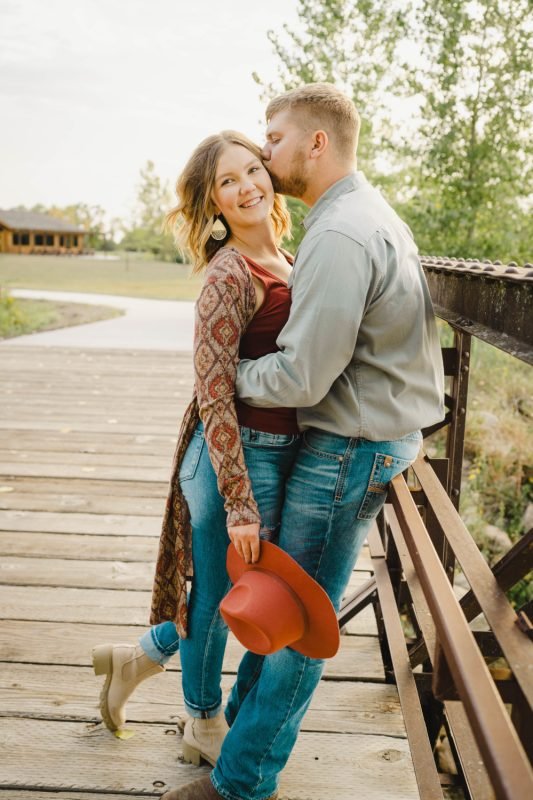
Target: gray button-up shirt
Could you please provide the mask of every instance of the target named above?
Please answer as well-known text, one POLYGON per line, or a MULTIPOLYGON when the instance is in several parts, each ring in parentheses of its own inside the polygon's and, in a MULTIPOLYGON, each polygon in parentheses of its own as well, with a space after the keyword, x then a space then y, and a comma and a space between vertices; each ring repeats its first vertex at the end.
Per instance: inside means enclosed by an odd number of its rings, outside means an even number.
POLYGON ((256 360, 242 360, 238 367, 237 394, 249 405, 297 407, 300 429, 314 427, 346 437, 362 437, 374 441, 393 440, 443 419, 444 382, 442 358, 431 299, 410 230, 361 172, 346 176, 328 189, 312 208, 303 223, 307 231, 297 253, 291 278, 292 304, 289 319, 276 340, 280 350, 256 360))

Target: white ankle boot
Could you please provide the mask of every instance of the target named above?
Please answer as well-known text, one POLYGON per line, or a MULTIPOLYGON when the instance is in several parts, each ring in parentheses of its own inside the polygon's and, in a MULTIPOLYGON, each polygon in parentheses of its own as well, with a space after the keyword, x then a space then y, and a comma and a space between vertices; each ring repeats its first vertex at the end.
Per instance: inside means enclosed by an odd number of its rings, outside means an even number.
POLYGON ((216 716, 208 719, 188 718, 185 725, 182 745, 184 760, 199 767, 202 759, 214 767, 218 757, 225 737, 229 729, 223 713, 221 712, 216 716))
POLYGON ((100 709, 104 723, 112 732, 124 726, 125 721, 125 703, 134 690, 141 682, 157 673, 165 671, 165 667, 158 664, 148 657, 139 645, 117 644, 106 644, 95 647, 92 652, 93 666, 96 675, 106 674, 106 679, 100 695, 100 709))

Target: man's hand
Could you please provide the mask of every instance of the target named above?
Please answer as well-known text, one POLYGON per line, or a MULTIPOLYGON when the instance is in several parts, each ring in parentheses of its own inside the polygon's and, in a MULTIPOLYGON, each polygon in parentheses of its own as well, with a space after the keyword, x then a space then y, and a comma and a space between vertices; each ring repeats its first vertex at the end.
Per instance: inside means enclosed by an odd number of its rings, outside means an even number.
POLYGON ((238 526, 228 527, 228 534, 237 551, 246 563, 254 563, 259 559, 260 553, 260 542, 259 533, 260 527, 259 523, 255 523, 238 526))

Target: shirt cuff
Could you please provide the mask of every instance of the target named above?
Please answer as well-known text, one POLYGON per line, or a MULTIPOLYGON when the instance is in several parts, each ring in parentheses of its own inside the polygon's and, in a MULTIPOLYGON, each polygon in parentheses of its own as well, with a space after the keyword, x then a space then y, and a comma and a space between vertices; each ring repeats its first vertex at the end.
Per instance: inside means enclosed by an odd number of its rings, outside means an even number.
POLYGON ((231 527, 257 523, 260 524, 261 520, 257 507, 255 503, 251 506, 241 501, 235 503, 227 513, 227 527, 231 527))

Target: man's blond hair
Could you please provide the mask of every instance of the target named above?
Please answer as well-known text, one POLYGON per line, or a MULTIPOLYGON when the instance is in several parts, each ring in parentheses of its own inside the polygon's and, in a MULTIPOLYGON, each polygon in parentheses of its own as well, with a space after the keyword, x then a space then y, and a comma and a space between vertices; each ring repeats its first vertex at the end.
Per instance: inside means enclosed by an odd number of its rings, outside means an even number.
POLYGON ((316 130, 321 129, 326 131, 341 159, 353 160, 356 154, 360 125, 360 117, 352 100, 332 84, 326 83, 309 83, 288 91, 272 99, 266 109, 267 124, 277 112, 288 110, 295 115, 297 121, 303 128, 316 130))

